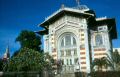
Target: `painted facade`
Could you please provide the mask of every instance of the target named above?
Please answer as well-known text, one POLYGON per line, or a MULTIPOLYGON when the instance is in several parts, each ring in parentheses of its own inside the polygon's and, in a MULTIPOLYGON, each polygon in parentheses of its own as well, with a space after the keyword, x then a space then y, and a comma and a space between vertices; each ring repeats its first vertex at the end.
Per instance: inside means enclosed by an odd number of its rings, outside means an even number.
POLYGON ((115 19, 114 18, 110 18, 104 17, 96 18, 96 16, 93 10, 89 9, 88 7, 84 5, 80 5, 80 6, 72 8, 64 7, 61 8, 57 11, 51 15, 47 18, 46 18, 44 22, 39 25, 44 28, 44 30, 37 32, 42 35, 43 35, 44 43, 44 52, 48 52, 51 56, 52 55, 55 60, 61 60, 62 62, 63 70, 62 68, 63 73, 64 71, 75 72, 80 71, 88 73, 90 73, 90 68, 91 62, 96 58, 106 57, 106 54, 110 55, 110 51, 108 50, 112 50, 112 42, 111 44, 112 39, 116 39, 117 37, 116 30, 115 19))

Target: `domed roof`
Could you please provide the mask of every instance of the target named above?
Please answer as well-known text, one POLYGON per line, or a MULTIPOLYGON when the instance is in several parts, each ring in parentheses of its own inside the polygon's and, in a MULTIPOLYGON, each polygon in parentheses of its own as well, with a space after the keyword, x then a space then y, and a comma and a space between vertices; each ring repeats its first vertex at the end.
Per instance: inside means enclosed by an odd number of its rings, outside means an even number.
POLYGON ((85 5, 78 5, 77 7, 73 7, 73 9, 84 10, 89 10, 89 8, 85 5))

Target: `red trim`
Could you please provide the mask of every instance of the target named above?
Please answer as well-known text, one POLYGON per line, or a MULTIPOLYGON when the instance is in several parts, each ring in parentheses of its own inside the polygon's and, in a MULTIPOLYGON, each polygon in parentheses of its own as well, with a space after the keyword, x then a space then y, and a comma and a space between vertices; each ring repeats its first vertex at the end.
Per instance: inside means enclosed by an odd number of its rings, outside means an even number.
POLYGON ((80 54, 85 54, 85 52, 80 52, 80 54))
POLYGON ((80 48, 80 50, 85 50, 85 48, 80 48))
POLYGON ((81 57, 81 59, 86 59, 86 57, 81 57))
POLYGON ((81 64, 86 64, 86 62, 81 62, 81 64))
POLYGON ((102 49, 94 49, 94 51, 105 51, 107 49, 104 48, 100 48, 102 49))
POLYGON ((81 67, 81 69, 86 69, 86 67, 81 67))

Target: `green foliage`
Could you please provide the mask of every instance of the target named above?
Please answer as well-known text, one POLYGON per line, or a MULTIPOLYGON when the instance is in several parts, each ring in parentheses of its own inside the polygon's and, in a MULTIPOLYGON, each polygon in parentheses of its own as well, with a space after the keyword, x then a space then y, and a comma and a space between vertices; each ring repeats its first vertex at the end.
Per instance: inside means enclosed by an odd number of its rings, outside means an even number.
POLYGON ((55 62, 52 56, 49 55, 49 53, 44 53, 44 57, 45 63, 44 62, 45 69, 50 70, 52 70, 52 64, 53 66, 55 62))
POLYGON ((95 59, 92 64, 92 69, 94 69, 94 66, 97 66, 99 71, 100 69, 102 72, 102 68, 105 67, 107 70, 108 65, 110 67, 115 71, 120 71, 120 55, 116 49, 114 52, 110 51, 111 53, 109 56, 107 53, 107 57, 103 57, 98 59, 95 59), (110 55, 111 55, 111 56, 110 57, 110 55))
POLYGON ((107 58, 105 57, 101 57, 103 58, 99 58, 94 60, 92 66, 92 68, 93 70, 96 65, 97 67, 98 72, 99 71, 103 71, 102 70, 103 67, 107 69, 108 65, 107 58))
POLYGON ((40 42, 41 38, 40 37, 35 34, 35 33, 31 31, 23 30, 20 34, 16 39, 17 42, 20 42, 21 48, 25 47, 36 50, 36 51, 40 51, 41 40, 40 42))
POLYGON ((1 72, 3 70, 3 66, 2 68, 3 64, 3 61, 0 57, 0 70, 1 72))
POLYGON ((11 57, 11 58, 17 56, 19 52, 19 50, 18 50, 16 51, 15 51, 11 57))
POLYGON ((119 71, 120 69, 120 55, 116 49, 114 52, 110 51, 111 52, 111 56, 107 55, 107 59, 108 57, 107 61, 108 61, 110 66, 111 66, 114 71, 119 71))
POLYGON ((11 58, 8 64, 8 68, 7 71, 41 71, 44 67, 44 63, 45 63, 43 59, 44 57, 42 54, 34 50, 27 48, 23 48, 21 49, 20 50, 20 51, 17 56, 11 58))
POLYGON ((26 48, 21 48, 19 52, 16 56, 13 56, 10 60, 8 64, 8 67, 6 71, 14 71, 18 72, 19 71, 41 71, 45 69, 52 69, 53 58, 47 53, 43 54, 45 53, 41 53, 36 51, 32 49, 26 48))
POLYGON ((54 62, 53 58, 47 53, 41 53, 37 51, 43 51, 41 50, 40 49, 40 44, 41 46, 40 37, 35 34, 35 33, 31 31, 23 30, 20 34, 16 39, 16 41, 20 43, 21 44, 21 48, 13 54, 13 55, 7 64, 4 65, 7 66, 7 70, 6 68, 5 71, 13 71, 17 72, 22 71, 38 71, 47 70, 51 70, 52 68, 52 66, 54 62))

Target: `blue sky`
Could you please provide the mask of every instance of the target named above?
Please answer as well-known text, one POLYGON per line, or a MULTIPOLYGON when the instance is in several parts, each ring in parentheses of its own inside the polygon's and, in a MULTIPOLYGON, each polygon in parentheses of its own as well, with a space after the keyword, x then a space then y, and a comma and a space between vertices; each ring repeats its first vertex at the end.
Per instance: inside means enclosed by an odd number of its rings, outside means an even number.
MULTIPOLYGON (((6 46, 7 48, 8 41, 9 43, 10 49, 10 53, 13 54, 14 52, 14 51, 18 50, 20 46, 18 42, 17 44, 15 41, 16 38, 19 34, 21 30, 29 30, 36 31, 42 29, 36 25, 38 25, 40 23, 48 16, 60 8, 61 4, 65 4, 65 6, 70 7, 75 7, 76 5, 76 4, 75 0, 0 0, 0 56, 1 58, 3 54, 5 51, 6 46)), ((106 16, 112 18, 116 18, 116 22, 118 34, 118 39, 113 40, 113 47, 120 47, 120 13, 120 9, 119 11, 120 5, 120 1, 118 0, 81 0, 80 4, 84 4, 88 6, 89 8, 94 10, 96 13, 97 17, 106 16)))

